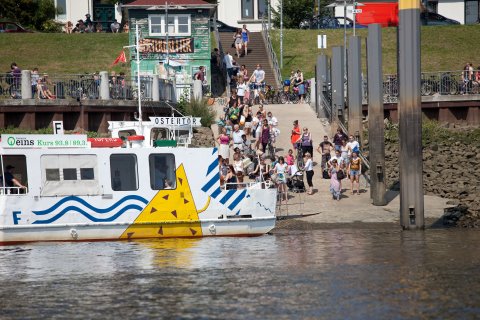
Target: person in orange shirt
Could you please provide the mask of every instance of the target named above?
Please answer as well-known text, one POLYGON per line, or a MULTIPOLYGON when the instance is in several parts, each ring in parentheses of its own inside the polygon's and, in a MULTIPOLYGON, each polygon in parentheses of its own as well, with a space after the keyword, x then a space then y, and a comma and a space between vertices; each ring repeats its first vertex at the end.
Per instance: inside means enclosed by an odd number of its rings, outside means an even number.
POLYGON ((298 123, 298 120, 294 120, 293 124, 293 128, 291 134, 291 142, 296 155, 297 146, 298 148, 298 143, 300 143, 301 137, 301 130, 298 123))

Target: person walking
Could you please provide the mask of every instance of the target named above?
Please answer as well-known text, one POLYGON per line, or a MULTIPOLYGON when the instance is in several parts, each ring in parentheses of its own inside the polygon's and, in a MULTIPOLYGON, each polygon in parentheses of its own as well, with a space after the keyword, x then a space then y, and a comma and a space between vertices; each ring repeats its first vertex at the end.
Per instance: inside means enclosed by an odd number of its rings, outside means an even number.
POLYGON ((354 192, 354 184, 357 183, 357 195, 360 195, 359 189, 360 187, 359 181, 359 177, 361 173, 361 160, 358 156, 358 153, 354 151, 350 160, 348 167, 348 171, 350 175, 351 185, 351 193, 353 196, 354 192))
POLYGON ((339 126, 337 129, 337 133, 334 135, 333 142, 335 146, 335 150, 340 150, 340 149, 342 145, 342 140, 348 140, 348 137, 339 126))
POLYGON ((336 159, 332 159, 331 162, 331 166, 329 171, 330 179, 330 191, 332 194, 333 198, 337 200, 337 201, 340 200, 341 190, 341 180, 338 179, 337 173, 341 170, 336 159))
POLYGON ((297 156, 296 151, 298 147, 298 145, 301 141, 301 130, 299 126, 298 120, 294 120, 293 125, 293 127, 291 133, 291 141, 293 149, 295 152, 295 156, 297 156))
POLYGON ((247 56, 248 54, 248 48, 249 36, 249 32, 245 24, 244 24, 242 29, 241 31, 242 39, 244 50, 244 55, 247 56))
POLYGON ((268 125, 268 121, 267 119, 263 119, 263 123, 261 129, 259 141, 261 143, 262 147, 262 152, 264 153, 266 152, 266 148, 270 139, 270 126, 268 125))
POLYGON ((324 137, 324 141, 320 143, 318 149, 317 147, 317 152, 319 152, 322 156, 321 167, 323 171, 325 169, 327 164, 331 157, 331 150, 333 149, 333 145, 329 142, 328 138, 329 137, 325 135, 324 137))
POLYGON ((305 156, 306 153, 310 153, 311 157, 313 153, 313 143, 311 134, 306 126, 303 129, 303 133, 301 139, 302 147, 302 151, 305 156))
POLYGON ((241 51, 243 46, 242 35, 242 29, 238 28, 234 35, 233 34, 234 44, 236 51, 237 57, 240 57, 240 51, 241 51))
POLYGON ((280 201, 283 202, 283 200, 286 204, 288 200, 287 188, 286 183, 286 175, 288 166, 285 162, 283 157, 281 155, 278 159, 278 161, 275 165, 273 169, 274 173, 275 173, 277 178, 276 181, 278 189, 278 191, 280 195, 280 201))
POLYGON ((229 157, 230 137, 227 135, 227 131, 225 127, 224 126, 221 130, 221 134, 217 137, 217 141, 219 145, 219 149, 218 153, 222 158, 223 159, 229 159, 229 157))
POLYGON ((313 166, 313 161, 310 153, 308 151, 305 155, 306 161, 305 160, 304 170, 305 170, 308 187, 307 193, 308 195, 312 195, 313 193, 313 183, 312 181, 314 173, 313 166))

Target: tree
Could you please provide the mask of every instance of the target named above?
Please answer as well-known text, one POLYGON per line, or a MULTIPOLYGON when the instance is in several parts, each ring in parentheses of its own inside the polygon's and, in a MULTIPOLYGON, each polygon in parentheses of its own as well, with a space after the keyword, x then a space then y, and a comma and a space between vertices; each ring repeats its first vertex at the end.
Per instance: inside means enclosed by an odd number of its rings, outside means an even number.
POLYGON ((18 22, 26 27, 42 31, 46 22, 55 18, 56 8, 55 10, 54 0, 0 0, 0 18, 7 19, 18 22))
MULTIPOLYGON (((314 3, 315 0, 283 0, 283 28, 298 28, 300 23, 302 20, 311 18, 313 13, 314 3)), ((282 10, 280 1, 276 8, 272 8, 272 12, 274 17, 273 22, 275 27, 278 28, 280 25, 280 11, 282 10)))

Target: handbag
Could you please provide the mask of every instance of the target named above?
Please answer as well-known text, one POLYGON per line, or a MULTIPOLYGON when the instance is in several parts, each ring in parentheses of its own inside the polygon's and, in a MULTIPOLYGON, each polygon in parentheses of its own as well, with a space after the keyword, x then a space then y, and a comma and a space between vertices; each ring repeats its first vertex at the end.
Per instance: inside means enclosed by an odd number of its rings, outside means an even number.
POLYGON ((345 177, 345 172, 344 174, 343 170, 339 170, 337 173, 337 179, 340 180, 344 179, 345 177))

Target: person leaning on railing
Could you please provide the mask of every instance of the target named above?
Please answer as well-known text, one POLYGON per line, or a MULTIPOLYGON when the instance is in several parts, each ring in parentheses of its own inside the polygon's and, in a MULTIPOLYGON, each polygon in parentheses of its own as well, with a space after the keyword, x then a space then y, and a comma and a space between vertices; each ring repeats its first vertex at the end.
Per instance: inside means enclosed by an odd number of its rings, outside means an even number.
POLYGON ((12 193, 17 193, 17 190, 13 189, 15 186, 22 189, 26 189, 26 186, 23 185, 14 177, 12 172, 15 167, 11 165, 7 165, 5 169, 4 175, 1 179, 1 182, 5 181, 5 185, 8 189, 6 190, 11 190, 12 193))

